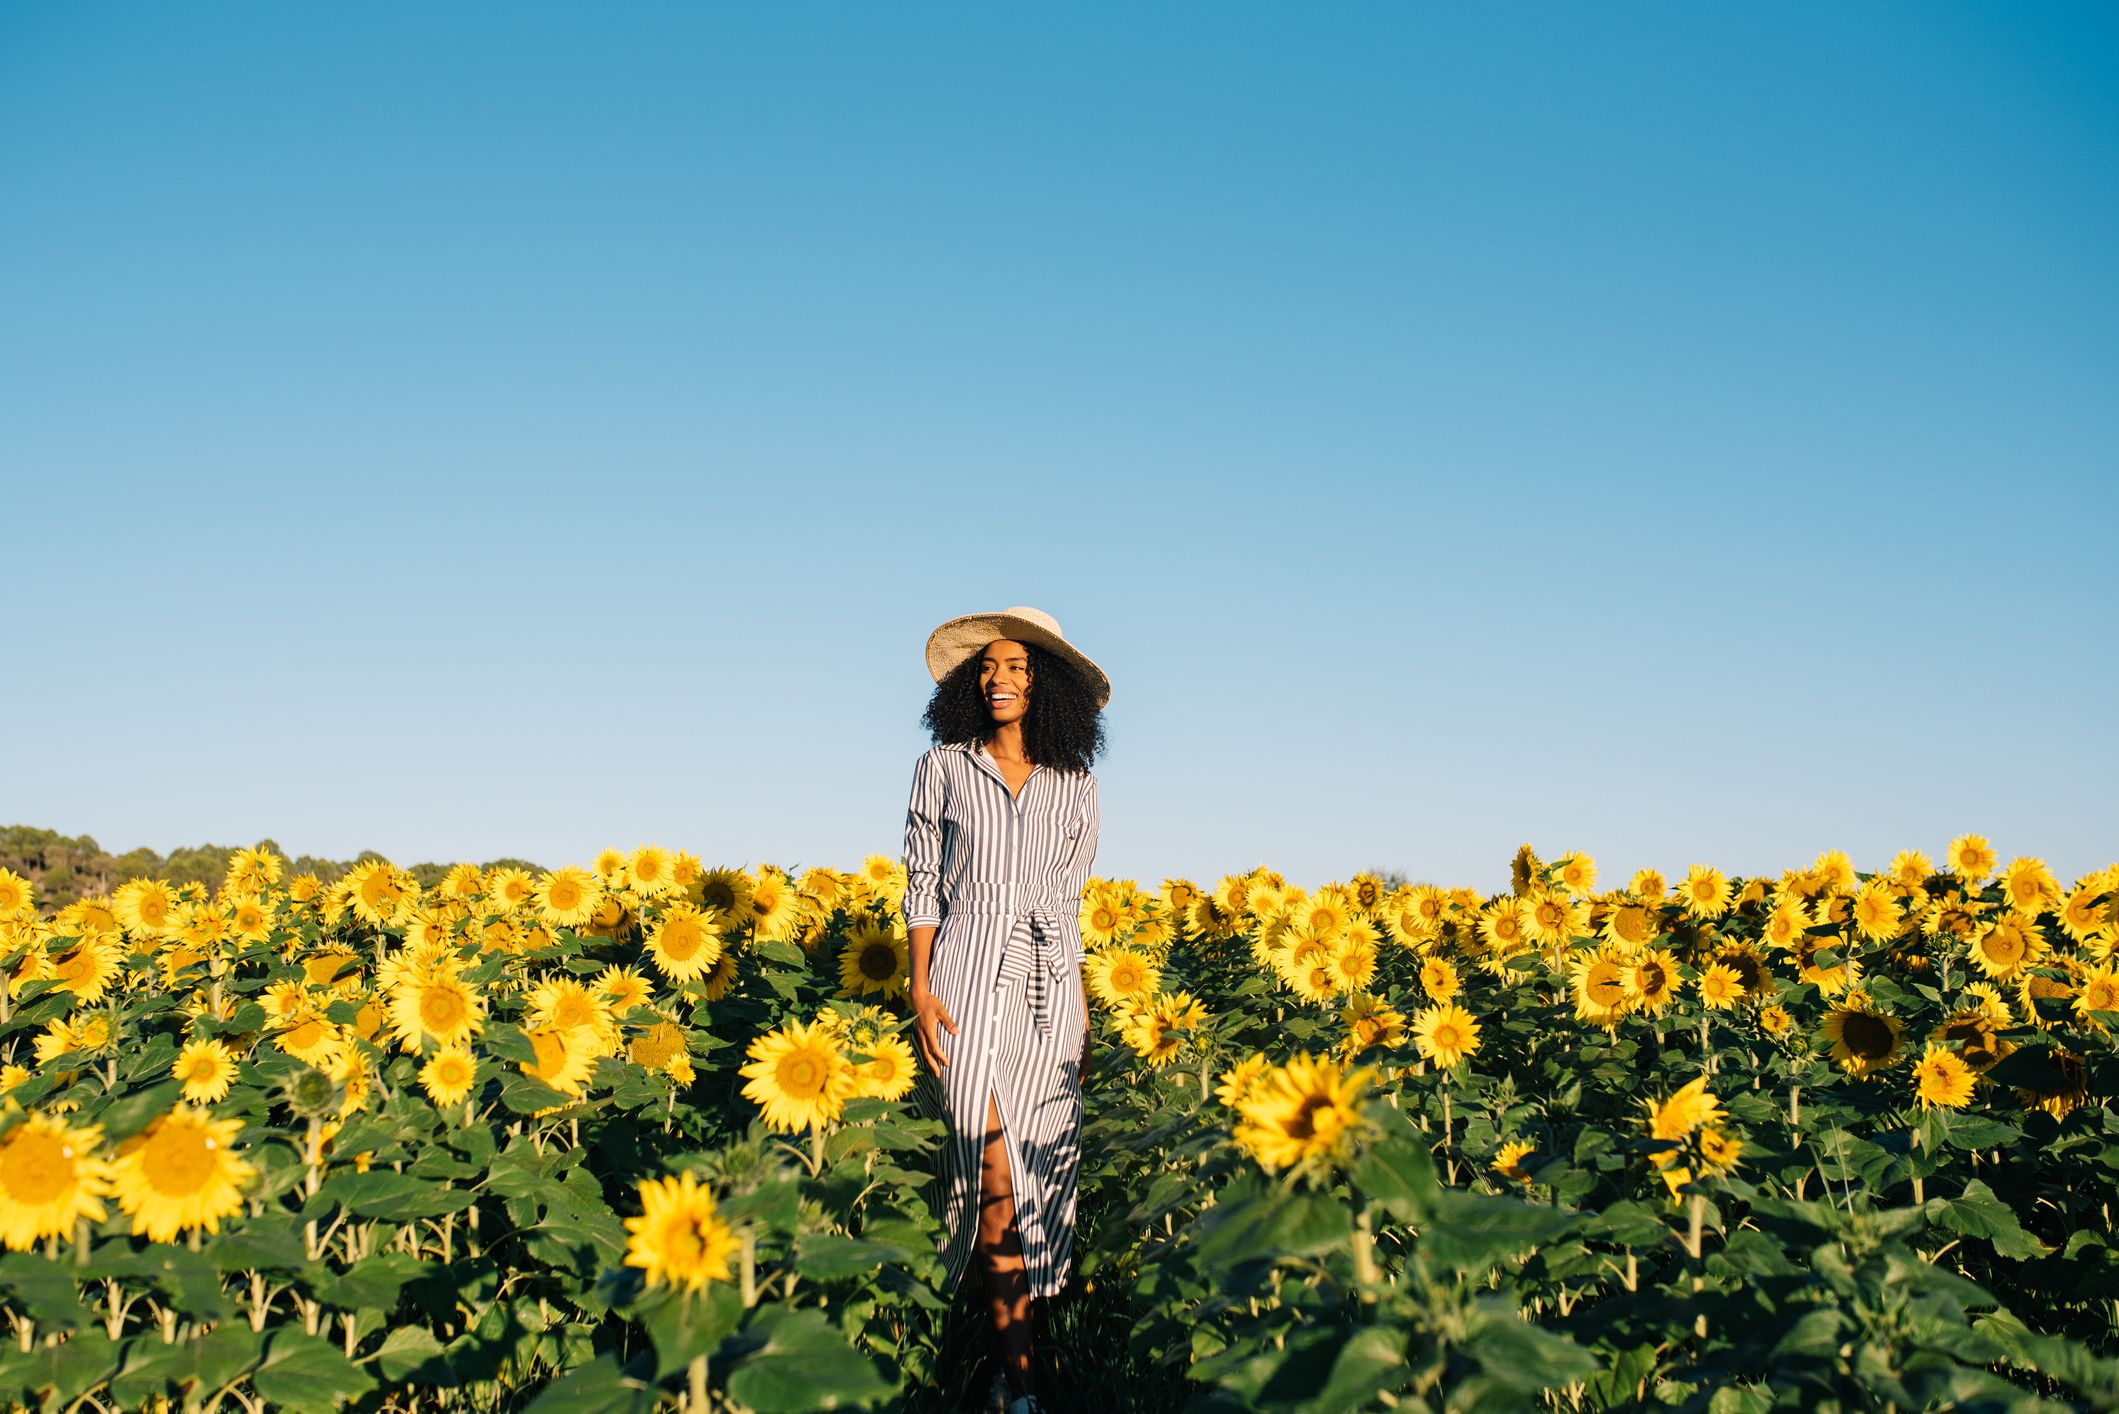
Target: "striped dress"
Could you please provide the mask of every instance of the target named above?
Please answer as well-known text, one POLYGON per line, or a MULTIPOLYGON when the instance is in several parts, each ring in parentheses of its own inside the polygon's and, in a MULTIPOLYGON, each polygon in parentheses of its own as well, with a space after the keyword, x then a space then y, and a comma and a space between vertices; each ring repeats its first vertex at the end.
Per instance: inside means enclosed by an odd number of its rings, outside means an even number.
POLYGON ((976 1243, 981 1159, 989 1094, 1001 1117, 1020 1239, 1032 1295, 1054 1296, 1064 1284, 1073 1242, 1083 1104, 1077 1065, 1084 1026, 1077 977, 1083 954, 1078 910, 1099 838, 1095 775, 1035 765, 1016 797, 983 744, 966 742, 932 746, 916 763, 906 822, 905 925, 937 924, 927 983, 959 1027, 955 1036, 938 1027, 939 1047, 949 1063, 938 1076, 922 1074, 915 1101, 948 1129, 928 1198, 943 1228, 942 1251, 949 1292, 958 1285, 976 1243))

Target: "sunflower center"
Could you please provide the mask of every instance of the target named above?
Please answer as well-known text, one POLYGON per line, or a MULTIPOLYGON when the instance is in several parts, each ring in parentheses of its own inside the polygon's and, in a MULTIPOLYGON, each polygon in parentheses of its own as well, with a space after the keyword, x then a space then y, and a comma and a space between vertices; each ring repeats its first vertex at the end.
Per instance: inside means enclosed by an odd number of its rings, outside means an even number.
POLYGON ((37 1206, 57 1201, 78 1183, 74 1147, 61 1136, 42 1132, 22 1132, 0 1150, 0 1190, 16 1203, 26 1206, 37 1206))
POLYGON ((444 1033, 460 1027, 466 1020, 467 1010, 464 1000, 453 987, 438 985, 425 989, 421 997, 420 1014, 422 1024, 426 1029, 444 1033))
POLYGON ((561 912, 570 911, 578 907, 582 896, 580 887, 573 880, 560 880, 553 883, 548 890, 548 898, 552 907, 561 912))
POLYGON ((145 1143, 142 1170, 149 1184, 161 1193, 174 1196, 186 1196, 200 1193, 219 1170, 216 1142, 212 1137, 189 1124, 166 1120, 145 1143))
POLYGON ((592 1025, 596 1019, 596 1009, 586 997, 570 993, 561 997, 553 1011, 553 1024, 568 1028, 592 1025))
POLYGON ((1889 1054, 1892 1048, 1893 1040, 1890 1028, 1881 1018, 1867 1013, 1854 1012, 1847 1015, 1841 1033, 1845 1045, 1850 1052, 1865 1060, 1879 1059, 1889 1054))
POLYGON ((219 1073, 218 1062, 210 1055, 200 1055, 193 1060, 186 1079, 196 1082, 209 1081, 215 1078, 219 1073))
POLYGON ((859 970, 866 979, 875 982, 888 981, 896 975, 897 963, 895 949, 887 943, 873 942, 864 947, 859 956, 859 970))
POLYGON ((703 932, 696 923, 688 918, 678 918, 665 923, 662 933, 662 951, 672 959, 680 962, 688 959, 698 952, 703 942, 703 932))
POLYGON ((826 1071, 822 1058, 814 1051, 806 1048, 793 1050, 777 1066, 776 1077, 782 1089, 792 1096, 804 1099, 814 1099, 822 1093, 826 1071))

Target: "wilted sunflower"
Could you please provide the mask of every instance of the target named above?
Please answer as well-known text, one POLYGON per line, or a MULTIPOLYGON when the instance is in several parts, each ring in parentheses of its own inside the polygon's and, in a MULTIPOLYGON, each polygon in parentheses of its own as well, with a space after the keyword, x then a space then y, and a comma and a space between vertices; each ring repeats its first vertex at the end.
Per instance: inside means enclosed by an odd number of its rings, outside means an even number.
POLYGON ((674 1179, 644 1179, 638 1190, 644 1214, 623 1220, 630 1239, 624 1265, 644 1270, 648 1287, 670 1285, 698 1292, 710 1281, 731 1279, 730 1258, 738 1246, 732 1230, 719 1216, 713 1192, 688 1171, 674 1179))
POLYGON ((180 1103, 120 1147, 111 1166, 112 1187, 120 1209, 132 1218, 132 1232, 158 1242, 173 1241, 183 1230, 200 1228, 217 1234, 221 1220, 243 1211, 242 1189, 257 1175, 254 1166, 234 1152, 233 1142, 244 1126, 241 1118, 215 1119, 209 1111, 180 1103))
POLYGON ((476 1078, 477 1060, 468 1047, 459 1042, 440 1047, 419 1070, 418 1079, 429 1100, 438 1107, 457 1104, 464 1100, 476 1078))
POLYGON ((181 1049, 171 1069, 171 1076, 182 1083, 182 1097, 193 1104, 211 1104, 225 1097, 237 1073, 236 1061, 226 1044, 217 1038, 190 1041, 181 1049))
POLYGON ((648 956, 654 967, 673 982, 696 980, 722 960, 725 945, 718 930, 721 915, 716 911, 697 908, 688 903, 677 903, 667 908, 647 938, 648 956))
POLYGON ((1832 1044, 1832 1059, 1850 1074, 1865 1077, 1889 1066, 1897 1055, 1903 1027, 1894 1016, 1871 1009, 1864 998, 1854 995, 1828 1011, 1821 1024, 1822 1035, 1832 1044))
POLYGON ((1913 1073, 1920 1102, 1924 1108, 1940 1107, 1959 1108, 1970 1102, 1973 1093, 1974 1079, 1973 1071, 1963 1058, 1943 1045, 1930 1041, 1920 1060, 1914 1064, 1913 1073))
POLYGON ((909 981, 909 941, 893 924, 873 921, 858 923, 840 953, 840 996, 857 997, 873 995, 896 996, 904 993, 909 981))
POLYGON ((27 1251, 44 1238, 74 1235, 78 1218, 101 1222, 106 1215, 102 1199, 111 1195, 109 1164, 95 1155, 102 1142, 100 1125, 73 1126, 49 1115, 32 1111, 0 1137, 0 1243, 15 1251, 27 1251))
POLYGON ((1331 1059, 1298 1053, 1283 1066, 1269 1069, 1256 1080, 1237 1106, 1243 1118, 1234 1131, 1235 1140, 1269 1171, 1336 1154, 1361 1121, 1361 1095, 1375 1077, 1371 1069, 1346 1070, 1331 1059))
POLYGON ((1415 1016, 1412 1026, 1414 1043, 1421 1056, 1445 1069, 1478 1052, 1480 1041, 1480 1025, 1469 1012, 1453 1003, 1441 1003, 1422 1010, 1415 1016))
POLYGON ((747 1051, 750 1061, 739 1072, 748 1079, 742 1093, 759 1106, 769 1127, 779 1132, 794 1132, 836 1120, 856 1085, 852 1070, 830 1026, 794 1021, 752 1040, 747 1051))

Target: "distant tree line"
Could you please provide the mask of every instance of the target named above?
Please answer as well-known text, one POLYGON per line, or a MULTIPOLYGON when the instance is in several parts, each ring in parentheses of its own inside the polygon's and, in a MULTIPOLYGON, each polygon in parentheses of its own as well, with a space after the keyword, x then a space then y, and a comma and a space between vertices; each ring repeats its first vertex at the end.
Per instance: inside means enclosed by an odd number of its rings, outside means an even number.
MULTIPOLYGON (((148 876, 180 884, 195 881, 213 889, 222 882, 230 856, 241 846, 205 845, 179 847, 166 856, 144 847, 114 856, 89 836, 67 837, 55 831, 23 825, 0 826, 0 868, 11 869, 35 884, 37 905, 47 913, 79 898, 106 895, 129 879, 148 876)), ((286 877, 307 872, 328 885, 360 862, 384 857, 374 851, 364 851, 353 860, 339 861, 304 855, 291 857, 270 838, 255 843, 286 858, 286 877)), ((448 864, 420 863, 408 867, 424 888, 437 885, 450 868, 448 864)), ((521 859, 502 859, 481 866, 512 865, 536 871, 542 867, 521 859)))

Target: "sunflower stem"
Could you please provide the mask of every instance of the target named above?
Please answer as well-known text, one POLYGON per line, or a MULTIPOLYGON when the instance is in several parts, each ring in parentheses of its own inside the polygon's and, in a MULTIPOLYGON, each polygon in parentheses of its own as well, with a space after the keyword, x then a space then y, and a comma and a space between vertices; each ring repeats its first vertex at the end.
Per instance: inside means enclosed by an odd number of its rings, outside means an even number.
POLYGON ((708 1357, 703 1354, 692 1359, 688 1371, 689 1408, 697 1414, 704 1414, 708 1407, 708 1357))

